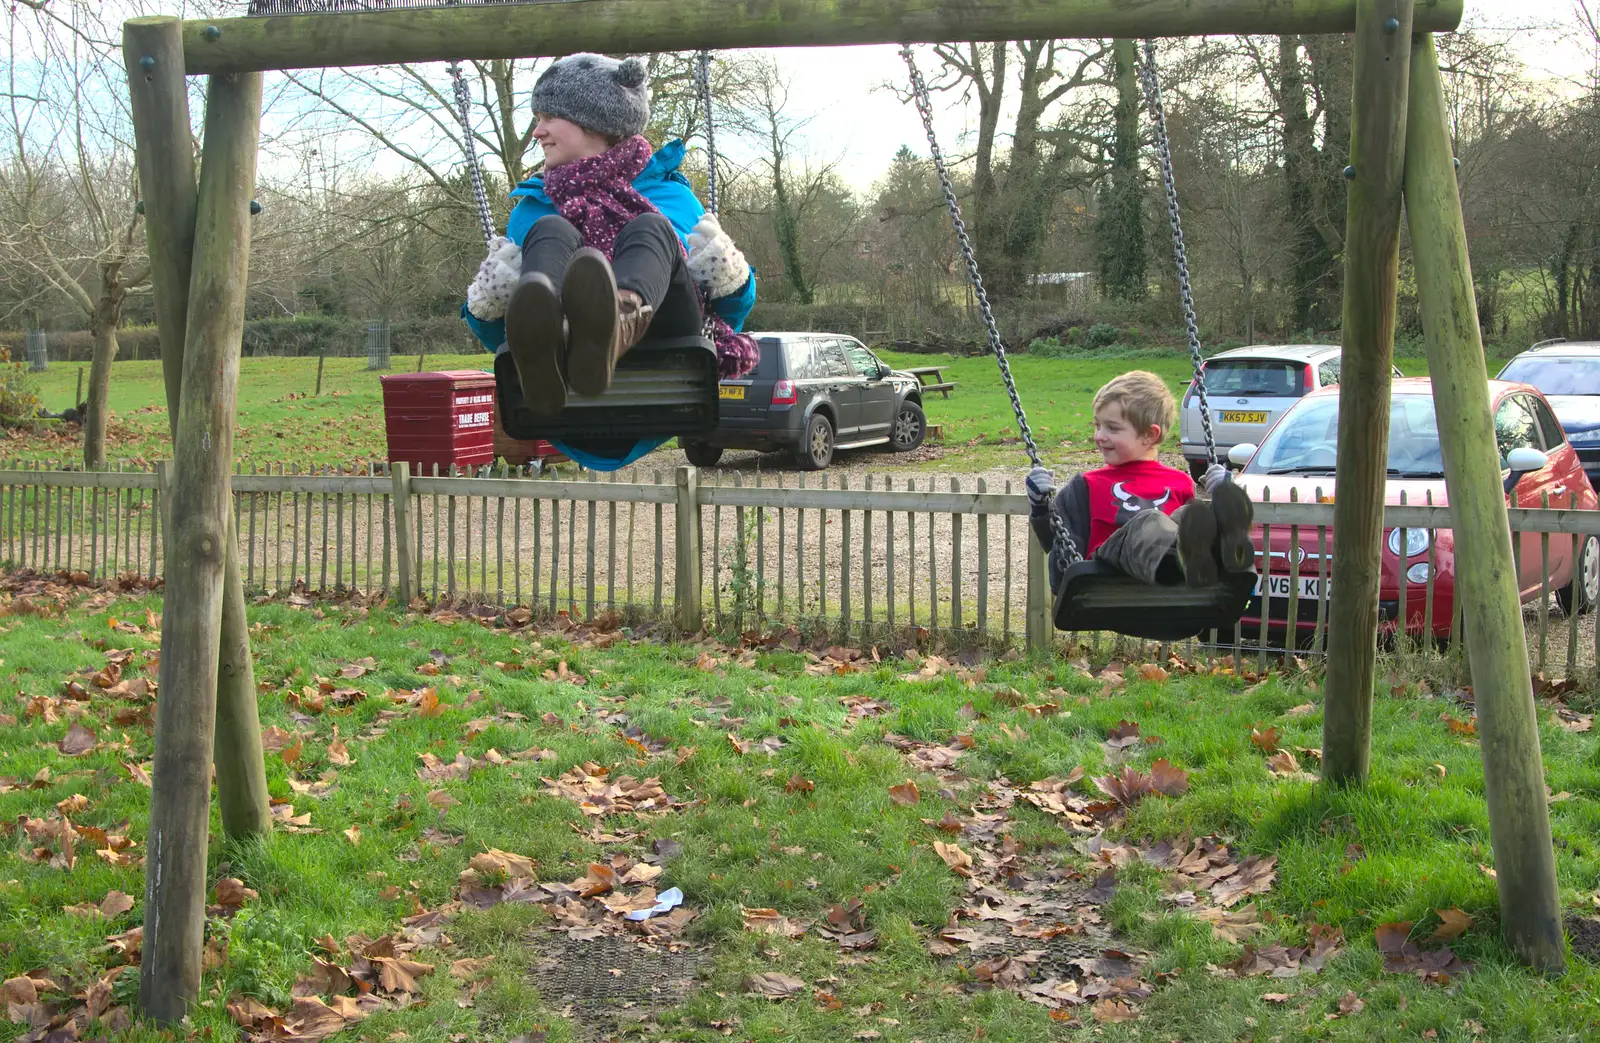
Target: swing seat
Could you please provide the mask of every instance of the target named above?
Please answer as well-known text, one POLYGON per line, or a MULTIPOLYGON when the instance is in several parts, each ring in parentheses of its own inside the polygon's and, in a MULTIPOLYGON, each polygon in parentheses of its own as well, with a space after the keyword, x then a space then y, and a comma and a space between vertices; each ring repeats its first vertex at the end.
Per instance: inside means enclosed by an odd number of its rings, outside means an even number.
POLYGON ((618 361, 610 389, 595 397, 569 395, 565 410, 553 417, 537 417, 528 410, 515 365, 510 353, 502 351, 494 360, 499 417, 507 435, 518 440, 535 439, 573 443, 629 443, 644 439, 706 434, 715 429, 718 422, 719 379, 717 359, 713 343, 703 336, 648 339, 635 346, 618 361))
POLYGON ((1257 578, 1254 572, 1223 573, 1218 583, 1205 587, 1161 586, 1144 583, 1091 558, 1071 565, 1067 569, 1054 608, 1055 627, 1062 631, 1110 631, 1132 637, 1168 642, 1188 639, 1212 630, 1230 633, 1251 599, 1257 578))

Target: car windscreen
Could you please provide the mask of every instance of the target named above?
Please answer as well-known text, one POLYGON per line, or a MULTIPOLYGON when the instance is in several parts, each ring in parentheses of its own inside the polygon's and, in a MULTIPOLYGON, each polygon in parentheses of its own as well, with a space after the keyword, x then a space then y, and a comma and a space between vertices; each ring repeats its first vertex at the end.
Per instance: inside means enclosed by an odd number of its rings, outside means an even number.
MULTIPOLYGON (((1339 407, 1338 396, 1331 395, 1307 398, 1291 409, 1270 432, 1246 469, 1249 474, 1331 473, 1335 466, 1339 407)), ((1388 469, 1398 477, 1437 477, 1443 470, 1433 399, 1430 395, 1393 395, 1389 415, 1388 469)))
POLYGON ((1305 363, 1289 360, 1259 359, 1214 359, 1205 364, 1204 373, 1208 396, 1298 397, 1305 393, 1305 363))
POLYGON ((1511 361, 1500 373, 1499 379, 1531 384, 1547 396, 1586 395, 1600 395, 1600 358, 1526 356, 1511 361))

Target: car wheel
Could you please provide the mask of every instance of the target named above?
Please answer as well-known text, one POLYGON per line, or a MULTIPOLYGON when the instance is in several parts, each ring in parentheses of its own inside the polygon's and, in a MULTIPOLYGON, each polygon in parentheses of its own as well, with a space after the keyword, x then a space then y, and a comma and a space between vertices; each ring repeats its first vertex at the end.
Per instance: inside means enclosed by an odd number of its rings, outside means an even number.
POLYGON ((891 435, 891 447, 896 452, 908 452, 916 449, 923 443, 926 432, 926 423, 924 411, 917 403, 908 401, 902 403, 895 418, 891 435))
MULTIPOLYGON (((1187 462, 1192 479, 1198 484, 1204 477, 1209 465, 1207 461, 1203 459, 1199 460, 1189 459, 1187 462)), ((1226 458, 1219 456, 1219 459, 1226 458)))
POLYGON ((827 416, 820 413, 814 413, 807 422, 804 435, 796 450, 796 457, 801 470, 822 470, 828 467, 834 455, 834 429, 827 416))
POLYGON ((686 442, 681 445, 684 454, 690 464, 699 467, 708 467, 715 466, 722 457, 724 450, 701 442, 686 442))
POLYGON ((1600 537, 1588 536, 1584 541, 1571 584, 1557 591, 1557 600, 1564 613, 1569 616, 1591 612, 1600 600, 1600 537))

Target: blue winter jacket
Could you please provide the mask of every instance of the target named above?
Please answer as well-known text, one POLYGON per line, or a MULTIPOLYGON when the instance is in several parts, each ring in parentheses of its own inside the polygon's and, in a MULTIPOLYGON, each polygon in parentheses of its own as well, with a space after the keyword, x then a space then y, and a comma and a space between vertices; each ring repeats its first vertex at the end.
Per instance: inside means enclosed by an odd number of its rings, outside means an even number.
MULTIPOLYGON (((669 220, 683 241, 706 211, 679 170, 685 151, 683 140, 675 139, 662 146, 634 181, 633 186, 669 220)), ((543 176, 534 176, 520 183, 510 196, 519 200, 508 218, 506 237, 521 245, 537 219, 557 213, 556 208, 544 189, 543 176)), ((710 307, 735 331, 740 330, 756 299, 756 280, 753 268, 743 287, 730 296, 713 300, 710 307)), ((504 320, 485 322, 471 315, 463 304, 461 315, 488 351, 496 352, 505 341, 504 320)))
MULTIPOLYGON (((679 171, 686 150, 682 139, 672 140, 661 147, 633 182, 634 187, 669 220, 686 247, 687 236, 706 211, 693 192, 689 182, 679 171)), ((545 190, 542 174, 523 181, 509 195, 518 201, 508 219, 506 237, 521 245, 538 219, 558 212, 545 190)), ((612 471, 620 469, 659 447, 667 439, 650 439, 637 442, 631 450, 618 457, 602 456, 559 442, 552 443, 568 457, 593 470, 612 471)), ((732 295, 710 301, 711 309, 735 331, 740 331, 756 300, 756 279, 753 267, 744 285, 732 295)), ((460 313, 482 344, 489 352, 498 352, 505 343, 504 319, 486 322, 471 315, 464 303, 460 313)))

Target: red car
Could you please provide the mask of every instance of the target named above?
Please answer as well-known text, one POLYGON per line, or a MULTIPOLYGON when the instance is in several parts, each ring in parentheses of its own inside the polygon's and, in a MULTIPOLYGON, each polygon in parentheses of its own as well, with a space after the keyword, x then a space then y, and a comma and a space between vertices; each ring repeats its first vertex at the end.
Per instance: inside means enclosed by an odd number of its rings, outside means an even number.
MULTIPOLYGON (((1512 506, 1538 508, 1547 492, 1550 506, 1595 510, 1600 502, 1545 398, 1531 385, 1490 380, 1496 440, 1508 481, 1516 479, 1507 499, 1512 506)), ((1334 496, 1338 405, 1337 387, 1310 393, 1285 412, 1258 447, 1244 444, 1230 450, 1230 461, 1246 464, 1238 479, 1254 501, 1288 502, 1294 490, 1301 502, 1316 502, 1319 488, 1326 499, 1334 496)), ((1420 528, 1403 530, 1385 529, 1379 594, 1382 625, 1422 634, 1426 619, 1433 636, 1449 635, 1453 618, 1455 561, 1452 532, 1420 528), (1427 620, 1426 586, 1432 571, 1434 586, 1431 620, 1427 620), (1399 610, 1403 584, 1406 611, 1399 610)), ((1386 503, 1399 504, 1403 493, 1411 506, 1448 503, 1430 381, 1425 378, 1394 379, 1391 394, 1386 503)), ((1290 553, 1299 555, 1297 627, 1307 633, 1314 628, 1324 577, 1331 571, 1333 533, 1329 528, 1325 555, 1319 555, 1317 527, 1300 526, 1298 550, 1292 550, 1288 526, 1271 526, 1268 564, 1262 566, 1262 526, 1256 526, 1257 569, 1270 586, 1269 629, 1285 629, 1290 589, 1290 553)), ((1549 540, 1550 585, 1565 611, 1587 611, 1600 601, 1600 537, 1582 536, 1575 556, 1572 537, 1552 534, 1549 540)), ((1542 588, 1543 563, 1540 533, 1520 533, 1519 572, 1523 602, 1538 599, 1542 588)), ((1260 623, 1260 584, 1243 621, 1245 634, 1256 633, 1260 623)))

